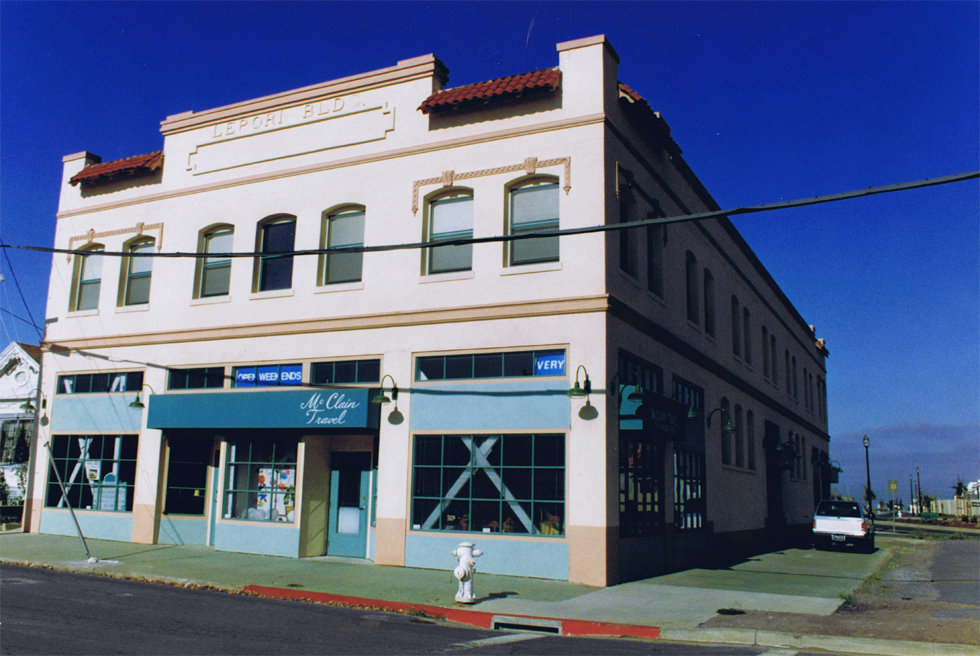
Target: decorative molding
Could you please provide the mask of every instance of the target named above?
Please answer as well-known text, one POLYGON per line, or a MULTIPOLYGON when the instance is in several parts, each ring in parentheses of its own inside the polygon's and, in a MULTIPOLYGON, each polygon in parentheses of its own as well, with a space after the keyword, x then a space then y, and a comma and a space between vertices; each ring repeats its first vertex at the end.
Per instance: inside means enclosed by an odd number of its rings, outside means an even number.
POLYGON ((510 319, 604 312, 609 308, 608 295, 538 300, 483 305, 330 318, 280 321, 271 323, 233 325, 202 329, 177 329, 169 331, 110 336, 42 343, 42 351, 88 350, 140 346, 149 346, 218 340, 267 337, 301 334, 311 334, 340 331, 381 329, 385 328, 510 319))
POLYGON ((419 190, 423 186, 440 184, 445 187, 451 186, 457 181, 505 173, 524 172, 528 175, 534 174, 538 168, 564 165, 564 181, 563 188, 567 196, 571 189, 570 178, 570 157, 557 158, 545 160, 529 157, 519 164, 462 173, 456 173, 452 171, 445 171, 440 177, 418 180, 413 183, 412 210, 413 215, 416 215, 419 208, 419 190))
POLYGON ((246 185, 356 166, 393 160, 400 158, 443 151, 465 146, 475 145, 507 139, 587 126, 605 124, 605 115, 600 113, 517 128, 512 128, 470 136, 450 139, 436 143, 391 150, 376 154, 363 155, 328 162, 297 167, 279 171, 245 176, 224 181, 208 183, 126 199, 59 211, 55 218, 61 219, 175 198, 185 197, 201 193, 234 188, 246 185))
MULTIPOLYGON (((160 223, 148 225, 142 222, 138 222, 134 227, 100 232, 90 229, 86 234, 74 236, 69 239, 68 249, 73 251, 75 242, 83 241, 87 244, 91 243, 96 239, 115 236, 131 234, 135 234, 139 235, 148 230, 159 230, 159 237, 156 241, 157 252, 161 252, 162 247, 164 224, 160 223)), ((71 261, 72 253, 68 253, 67 257, 69 264, 71 261)))

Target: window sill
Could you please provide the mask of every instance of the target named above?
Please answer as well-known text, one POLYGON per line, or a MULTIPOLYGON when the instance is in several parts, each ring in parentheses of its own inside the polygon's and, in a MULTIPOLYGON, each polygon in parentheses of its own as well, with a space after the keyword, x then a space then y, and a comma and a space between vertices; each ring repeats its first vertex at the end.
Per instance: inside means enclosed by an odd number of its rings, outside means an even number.
POLYGON ((691 320, 692 319, 687 319, 687 325, 692 329, 698 332, 699 333, 703 332, 702 331, 700 324, 691 320))
POLYGON ((115 308, 115 313, 121 313, 142 312, 149 311, 150 307, 148 303, 143 304, 128 306, 119 306, 115 308))
POLYGON ((251 293, 249 296, 249 300, 262 300, 272 298, 281 298, 294 296, 294 290, 290 288, 290 289, 277 290, 251 293))
POLYGON ((643 287, 638 279, 623 269, 619 268, 618 270, 619 276, 632 285, 642 290, 643 287))
POLYGON ((231 297, 229 293, 225 295, 206 297, 191 300, 190 305, 194 306, 211 305, 231 302, 231 297))
POLYGON ((667 305, 665 300, 663 297, 648 289, 648 295, 652 300, 663 308, 667 310, 667 305))
POLYGON ((706 332, 705 331, 705 336, 708 340, 714 344, 718 344, 715 336, 706 332))
POLYGON ((516 275, 528 273, 533 273, 551 271, 558 271, 562 270, 562 262, 545 262, 545 263, 521 265, 512 265, 505 268, 500 275, 516 275))
POLYGON ((93 316, 99 316, 99 309, 93 309, 91 310, 85 310, 72 312, 68 312, 65 318, 68 319, 84 317, 93 316))
POLYGON ((473 279, 475 276, 474 271, 471 270, 467 271, 462 271, 439 274, 432 274, 419 277, 419 284, 431 283, 447 281, 464 280, 473 279))
POLYGON ((336 292, 355 291, 364 290, 364 282, 350 282, 348 283, 330 283, 319 286, 313 293, 318 294, 336 292))
POLYGON ((723 464, 722 467, 725 470, 731 471, 736 473, 757 475, 758 471, 757 469, 753 469, 743 466, 733 465, 727 464, 723 464))

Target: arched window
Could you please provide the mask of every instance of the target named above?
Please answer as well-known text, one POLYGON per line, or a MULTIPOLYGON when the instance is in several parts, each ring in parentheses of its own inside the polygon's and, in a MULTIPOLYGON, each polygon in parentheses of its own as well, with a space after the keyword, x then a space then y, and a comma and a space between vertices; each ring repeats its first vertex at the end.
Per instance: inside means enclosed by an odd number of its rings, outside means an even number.
POLYGON ((201 231, 199 242, 199 252, 217 254, 215 256, 197 259, 198 268, 195 298, 203 298, 229 295, 231 263, 231 258, 222 255, 233 251, 234 226, 225 224, 206 228, 201 231))
MULTIPOLYGON (((469 239, 473 237, 473 194, 471 190, 455 190, 443 194, 428 203, 428 219, 426 241, 434 243, 458 239, 469 239)), ((424 252, 427 259, 426 273, 433 274, 472 270, 472 243, 428 249, 424 252)))
POLYGON ((770 376, 770 361, 769 340, 768 329, 763 325, 761 329, 762 337, 763 372, 764 378, 768 379, 770 376))
POLYGON ((735 438, 735 463, 737 467, 745 467, 744 423, 743 422, 743 411, 741 405, 735 405, 735 415, 734 422, 736 427, 735 438))
MULTIPOLYGON (((152 266, 152 257, 134 257, 130 256, 125 258, 123 262, 124 280, 124 288, 120 305, 130 306, 148 304, 149 300, 152 266)), ((147 237, 140 237, 125 245, 126 252, 134 254, 149 254, 154 250, 155 239, 147 237)))
MULTIPOLYGON (((559 230, 559 184, 557 178, 545 177, 523 181, 509 189, 508 216, 507 227, 509 235, 520 235, 534 232, 543 233, 555 232, 559 230)), ((508 243, 509 256, 507 261, 512 266, 559 261, 559 236, 515 240, 508 243)))
POLYGON ((803 371, 804 400, 805 409, 809 411, 810 409, 810 396, 809 391, 808 370, 804 366, 803 371))
POLYGON ((687 301, 687 316, 688 320, 696 324, 700 323, 699 300, 700 296, 699 292, 697 259, 691 251, 686 251, 686 279, 687 301))
POLYGON ((792 396, 791 364, 791 359, 788 350, 784 350, 784 362, 785 376, 786 390, 788 395, 792 396))
POLYGON ((86 253, 76 256, 75 269, 73 277, 74 283, 70 300, 70 311, 78 311, 93 310, 98 308, 101 283, 102 267, 104 246, 100 244, 91 244, 86 247, 86 253))
MULTIPOLYGON (((648 226, 647 235, 648 289, 660 298, 664 298, 664 286, 663 255, 666 238, 666 227, 661 224, 648 226)), ((653 200, 654 205, 647 218, 660 218, 666 216, 657 201, 653 200)))
POLYGON ((256 250, 262 254, 257 260, 253 290, 259 292, 287 289, 292 288, 293 255, 279 255, 283 253, 291 253, 294 249, 296 225, 296 217, 287 215, 280 215, 266 219, 259 223, 256 236, 257 246, 256 250))
POLYGON ((754 412, 750 410, 746 412, 746 434, 747 456, 747 465, 750 470, 756 470, 756 450, 754 426, 754 412))
POLYGON ((771 333, 770 337, 771 375, 771 380, 774 386, 778 387, 778 369, 777 365, 778 359, 778 353, 775 335, 771 333))
POLYGON ((752 364, 751 321, 749 308, 743 308, 743 325, 744 347, 744 359, 747 364, 752 364))
POLYGON ((792 379, 792 384, 793 398, 798 401, 799 399, 798 386, 797 363, 795 356, 791 357, 792 379))
POLYGON ((742 339, 741 332, 741 311, 738 299, 733 295, 731 298, 731 320, 732 340, 733 354, 737 356, 741 356, 742 339))
POLYGON ((731 420, 731 411, 729 401, 723 397, 720 403, 722 410, 719 424, 719 428, 721 439, 722 463, 728 465, 732 464, 732 456, 731 433, 724 431, 725 427, 731 420))
POLYGON ((705 333, 713 337, 716 335, 715 310, 715 301, 714 280, 710 270, 706 268, 703 273, 704 295, 705 333))
MULTIPOLYGON (((624 229, 619 231, 620 241, 620 269, 635 279, 639 278, 639 241, 633 230, 624 229)), ((619 199, 619 223, 624 224, 636 220, 634 208, 624 197, 619 199)))
MULTIPOLYGON (((321 248, 359 247, 364 245, 365 215, 365 207, 357 205, 347 205, 323 212, 321 231, 321 248)), ((319 284, 325 285, 360 282, 362 278, 363 252, 337 252, 324 255, 319 265, 319 284)))

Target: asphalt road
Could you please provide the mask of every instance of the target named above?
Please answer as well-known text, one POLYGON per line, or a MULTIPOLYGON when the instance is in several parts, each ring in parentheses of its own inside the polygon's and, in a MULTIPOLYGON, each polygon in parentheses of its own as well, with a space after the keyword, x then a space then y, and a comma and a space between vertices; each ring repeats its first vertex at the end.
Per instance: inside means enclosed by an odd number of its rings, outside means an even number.
POLYGON ((765 650, 756 648, 682 645, 651 641, 591 639, 484 631, 445 625, 410 616, 271 599, 32 568, 4 565, 0 569, 0 651, 3 655, 32 654, 313 654, 548 654, 571 656, 581 654, 754 656, 765 650))

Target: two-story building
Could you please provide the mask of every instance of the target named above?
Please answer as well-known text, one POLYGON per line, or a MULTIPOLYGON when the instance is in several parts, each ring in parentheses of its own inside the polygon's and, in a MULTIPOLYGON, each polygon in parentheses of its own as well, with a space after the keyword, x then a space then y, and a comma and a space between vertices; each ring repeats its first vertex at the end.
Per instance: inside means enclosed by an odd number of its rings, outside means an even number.
POLYGON ((693 564, 705 556, 741 552, 808 526, 814 502, 828 492, 825 349, 729 221, 723 218, 578 234, 566 231, 719 209, 684 161, 665 121, 617 77, 618 54, 603 36, 558 44, 557 67, 447 90, 448 69, 432 54, 400 62, 393 67, 162 121, 163 151, 109 163, 85 151, 65 158, 55 245, 75 252, 53 257, 41 386, 49 418, 39 435, 53 450, 37 449, 30 531, 73 534, 69 503, 87 536, 143 543, 212 545, 215 549, 295 557, 339 555, 372 559, 376 564, 446 568, 449 551, 466 539, 482 548, 481 571, 607 585, 693 564))

